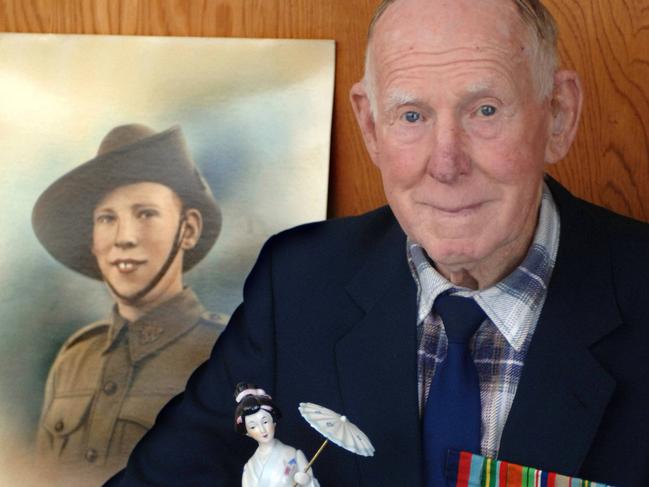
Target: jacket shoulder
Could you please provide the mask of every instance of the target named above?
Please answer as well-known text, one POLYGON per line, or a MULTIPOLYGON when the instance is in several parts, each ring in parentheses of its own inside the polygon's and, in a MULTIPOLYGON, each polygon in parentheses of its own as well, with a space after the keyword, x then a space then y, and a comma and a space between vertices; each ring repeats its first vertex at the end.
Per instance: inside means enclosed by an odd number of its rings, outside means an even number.
POLYGON ((103 335, 108 332, 110 326, 110 322, 106 320, 101 320, 84 326, 75 332, 66 340, 61 348, 61 352, 64 352, 70 349, 76 345, 87 340, 103 335))
POLYGON ((369 248, 391 229, 398 225, 389 207, 384 206, 364 214, 356 216, 338 218, 301 225, 282 232, 274 236, 271 240, 275 247, 293 250, 304 250, 310 252, 336 253, 348 251, 354 251, 359 248, 369 248))
POLYGON ((640 242, 644 244, 649 240, 649 224, 620 214, 608 209, 575 196, 554 179, 548 177, 547 181, 556 203, 558 204, 560 214, 565 211, 571 214, 574 219, 581 219, 584 215, 588 216, 599 230, 604 230, 609 240, 613 242, 640 242))
POLYGON ((629 260, 637 266, 649 265, 649 228, 649 224, 614 212, 610 210, 583 200, 579 200, 581 205, 591 216, 600 230, 604 232, 609 246, 611 257, 614 261, 629 260))
POLYGON ((607 272, 611 279, 616 293, 618 306, 623 309, 637 308, 646 301, 646 295, 649 290, 649 224, 614 212, 605 208, 573 196, 557 182, 552 180, 549 186, 558 205, 562 223, 566 228, 561 230, 561 234, 569 234, 573 245, 571 258, 592 259, 607 263, 607 272))
MULTIPOLYGON (((395 256, 402 256, 405 263, 405 235, 388 207, 382 207, 362 215, 339 218, 298 226, 275 235, 267 241, 257 261, 260 269, 265 269, 274 277, 273 281, 277 288, 287 289, 295 295, 337 286, 342 286, 361 270, 371 255, 381 254, 387 262, 395 256), (381 251, 389 248, 393 250, 385 254, 381 251)), ((393 261, 386 265, 394 265, 393 261)))

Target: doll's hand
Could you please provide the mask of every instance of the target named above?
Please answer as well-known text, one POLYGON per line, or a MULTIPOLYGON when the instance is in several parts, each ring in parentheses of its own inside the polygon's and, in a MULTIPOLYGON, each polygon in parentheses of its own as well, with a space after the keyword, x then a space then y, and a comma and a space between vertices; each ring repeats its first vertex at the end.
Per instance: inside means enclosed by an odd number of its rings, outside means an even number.
POLYGON ((298 472, 296 473, 295 473, 293 478, 294 482, 295 482, 300 485, 304 485, 308 484, 311 478, 309 474, 302 472, 298 472))

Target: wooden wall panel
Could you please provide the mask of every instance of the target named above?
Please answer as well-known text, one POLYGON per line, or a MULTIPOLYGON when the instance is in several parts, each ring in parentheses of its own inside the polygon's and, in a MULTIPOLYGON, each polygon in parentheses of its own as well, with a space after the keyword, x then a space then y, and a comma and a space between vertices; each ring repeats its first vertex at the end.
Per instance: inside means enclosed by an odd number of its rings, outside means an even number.
POLYGON ((560 52, 566 66, 575 69, 581 74, 586 95, 581 126, 574 146, 568 158, 550 170, 575 193, 589 200, 637 218, 649 221, 649 0, 547 0, 547 4, 555 16, 561 29, 560 52))
MULTIPOLYGON (((331 38, 337 41, 337 53, 329 207, 330 217, 358 213, 384 203, 379 176, 367 157, 348 102, 348 89, 362 74, 363 53, 367 24, 377 0, 0 0, 0 31, 99 34, 307 38, 331 38)), ((547 5, 556 17, 562 32, 560 52, 566 66, 577 69, 583 76, 586 100, 582 123, 574 148, 567 159, 551 169, 552 173, 578 195, 626 214, 649 221, 649 0, 546 0, 547 5)))

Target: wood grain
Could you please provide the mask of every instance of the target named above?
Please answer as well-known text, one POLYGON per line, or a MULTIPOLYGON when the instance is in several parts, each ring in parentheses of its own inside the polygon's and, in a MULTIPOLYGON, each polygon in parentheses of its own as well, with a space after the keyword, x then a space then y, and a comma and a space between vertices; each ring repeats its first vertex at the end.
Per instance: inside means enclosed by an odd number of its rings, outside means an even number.
MULTIPOLYGON (((384 203, 379 175, 368 159, 348 101, 348 90, 361 75, 367 23, 378 0, 4 0, 0 0, 0 30, 7 32, 28 32, 150 35, 305 38, 329 38, 337 41, 336 80, 331 157, 329 216, 339 216, 359 213, 384 203)), ((625 214, 649 221, 649 0, 546 0, 548 7, 556 17, 561 30, 560 51, 564 66, 581 72, 586 95, 582 124, 572 151, 567 159, 550 170, 576 194, 625 214)))
POLYGON ((560 51, 565 66, 576 70, 581 74, 585 91, 585 102, 581 126, 571 154, 551 171, 575 193, 587 199, 633 217, 649 222, 649 0, 591 0, 587 2, 576 0, 548 0, 547 4, 557 19, 562 33, 560 51))

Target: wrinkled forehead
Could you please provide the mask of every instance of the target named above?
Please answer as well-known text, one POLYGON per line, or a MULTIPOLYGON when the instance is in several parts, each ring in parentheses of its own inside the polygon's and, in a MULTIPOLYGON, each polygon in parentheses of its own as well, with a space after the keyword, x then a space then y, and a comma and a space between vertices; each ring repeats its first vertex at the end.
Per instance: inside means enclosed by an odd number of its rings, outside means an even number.
POLYGON ((376 65, 380 66, 383 63, 407 54, 439 54, 441 58, 461 53, 464 55, 473 53, 478 56, 485 52, 503 56, 514 60, 527 58, 523 56, 528 48, 528 30, 517 11, 515 4, 510 0, 398 0, 388 7, 376 24, 370 42, 371 54, 376 65))

